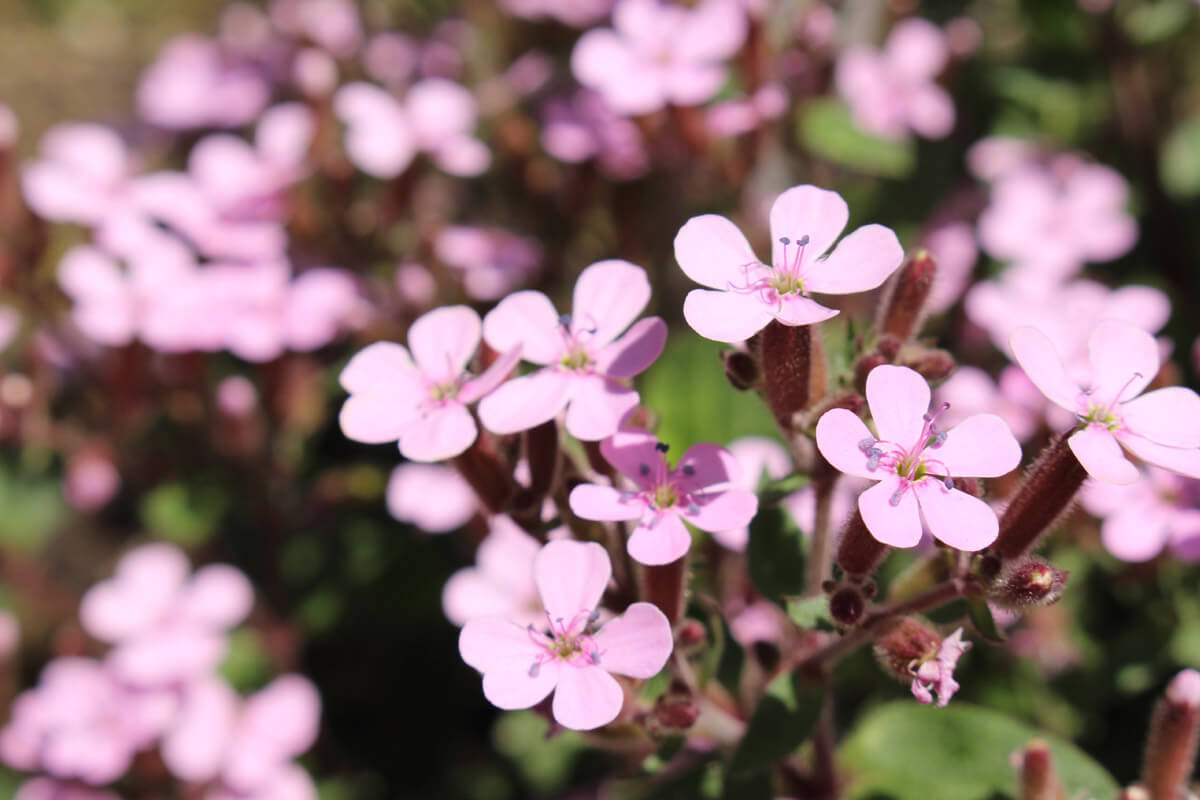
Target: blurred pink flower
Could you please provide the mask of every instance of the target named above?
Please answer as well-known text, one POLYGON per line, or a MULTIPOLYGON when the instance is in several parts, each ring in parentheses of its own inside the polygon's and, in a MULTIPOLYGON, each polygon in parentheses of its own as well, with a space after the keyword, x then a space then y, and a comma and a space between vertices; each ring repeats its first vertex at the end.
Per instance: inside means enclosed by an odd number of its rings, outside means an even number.
POLYGON ((944 312, 958 301, 966 288, 979 255, 972 226, 965 221, 953 221, 938 226, 925 234, 922 244, 934 258, 937 264, 935 281, 926 302, 927 311, 935 314, 944 312))
POLYGON ((213 783, 204 796, 208 800, 316 800, 316 789, 307 773, 291 760, 311 748, 319 731, 320 697, 310 680, 298 675, 283 675, 243 701, 222 679, 211 677, 191 684, 185 691, 177 717, 163 736, 162 757, 169 770, 179 779, 191 783, 213 783))
POLYGON ((39 141, 40 158, 25 165, 21 173, 22 188, 25 200, 31 209, 43 218, 58 222, 72 222, 96 227, 111 217, 128 211, 130 203, 130 182, 136 170, 136 164, 119 135, 107 126, 85 123, 65 123, 51 127, 39 141))
POLYGON ((759 600, 746 606, 729 620, 730 631, 735 640, 744 647, 749 647, 758 642, 778 643, 789 624, 785 615, 775 603, 759 600))
POLYGON ((584 731, 600 727, 616 719, 625 703, 625 692, 610 673, 641 679, 651 678, 662 669, 674 648, 670 622, 656 606, 643 602, 634 603, 623 613, 598 629, 595 625, 598 605, 612 575, 608 553, 598 544, 565 540, 548 543, 535 558, 534 576, 545 610, 548 632, 531 625, 526 627, 498 616, 468 621, 461 631, 458 647, 465 662, 483 674, 483 691, 488 700, 502 709, 531 708, 554 691, 552 710, 557 722, 567 728, 584 731))
POLYGON ((163 48, 154 62, 142 75, 137 91, 137 110, 146 121, 163 128, 182 130, 201 128, 235 128, 250 122, 268 103, 271 92, 270 83, 258 68, 245 60, 224 52, 219 42, 195 35, 183 35, 170 40, 163 48))
POLYGON ((571 58, 572 71, 581 84, 599 92, 614 111, 626 115, 647 114, 669 105, 694 106, 713 98, 726 80, 724 61, 741 49, 748 28, 745 10, 734 0, 704 0, 692 9, 666 4, 657 0, 618 0, 613 13, 613 28, 596 28, 583 35, 576 45, 571 58))
POLYGON ((1091 476, 1106 483, 1127 484, 1138 479, 1138 469, 1122 454, 1123 447, 1146 462, 1189 476, 1200 478, 1200 396, 1184 387, 1166 387, 1139 396, 1158 374, 1160 363, 1159 347, 1153 336, 1130 324, 1106 319, 1095 327, 1088 340, 1091 375, 1086 388, 1068 374, 1052 341, 1036 328, 1022 327, 1013 332, 1011 346, 1013 356, 1039 390, 1055 404, 1076 415, 1082 427, 1067 440, 1072 452, 1091 476))
POLYGON ((84 787, 74 783, 64 782, 45 777, 38 777, 27 781, 21 785, 13 796, 13 800, 120 800, 119 796, 111 792, 84 787))
POLYGON ((106 453, 96 449, 87 449, 70 458, 63 481, 63 493, 69 503, 78 510, 88 512, 94 511, 106 505, 116 493, 121 483, 120 474, 112 460, 106 453))
POLYGON ((21 632, 19 620, 10 610, 0 609, 0 665, 9 662, 17 650, 20 642, 21 632))
POLYGON ((476 555, 476 566, 457 570, 446 583, 441 597, 445 615, 453 624, 461 626, 471 619, 500 615, 520 625, 536 623, 542 618, 542 608, 534 578, 533 564, 541 546, 536 539, 526 533, 507 516, 497 515, 490 520, 488 535, 479 546, 476 555))
POLYGON ((908 18, 895 25, 882 50, 860 45, 851 47, 841 54, 836 67, 835 80, 838 91, 850 106, 856 123, 864 130, 886 138, 900 139, 910 130, 925 138, 940 139, 950 134, 955 121, 955 110, 952 97, 934 80, 945 67, 949 57, 946 35, 935 25, 924 19, 908 18))
POLYGON ((481 375, 472 377, 465 369, 479 346, 481 324, 477 313, 465 306, 449 306, 430 311, 415 321, 408 331, 409 349, 391 342, 376 342, 354 356, 340 375, 341 385, 350 395, 343 406, 339 419, 344 435, 359 442, 378 443, 398 440, 400 452, 410 460, 432 462, 450 458, 464 452, 477 438, 477 425, 466 407, 492 392, 506 377, 522 356, 519 342, 500 350, 504 354, 481 375))
POLYGON ((473 137, 477 114, 477 101, 466 88, 446 78, 428 78, 412 84, 402 103, 382 88, 363 82, 350 83, 339 89, 334 98, 334 111, 347 127, 345 144, 348 157, 361 170, 377 178, 388 179, 403 173, 418 153, 425 152, 444 172, 463 177, 479 175, 487 169, 491 157, 485 143, 473 137))
POLYGON ((726 531, 745 527, 758 511, 758 499, 754 492, 738 486, 739 466, 730 451, 712 444, 702 443, 689 448, 672 469, 665 458, 666 448, 651 433, 630 430, 619 432, 600 443, 601 452, 607 461, 633 483, 635 490, 596 484, 581 484, 571 491, 568 501, 573 512, 585 519, 639 522, 626 543, 629 554, 640 563, 654 565, 671 563, 684 556, 690 548, 691 536, 683 521, 709 532, 726 531))
POLYGON ((584 27, 599 21, 605 17, 613 7, 615 0, 573 0, 566 2, 559 0, 500 0, 501 7, 514 15, 526 18, 537 19, 549 17, 569 26, 584 27))
POLYGON ((936 657, 926 661, 918 667, 912 683, 912 693, 919 702, 927 704, 932 702, 936 694, 938 707, 945 707, 960 687, 953 677, 953 673, 962 654, 971 648, 971 643, 962 640, 963 631, 960 627, 942 641, 936 657))
POLYGON ((227 648, 225 631, 239 624, 248 614, 254 602, 253 588, 245 576, 235 568, 220 564, 205 566, 192 575, 187 557, 176 546, 156 542, 128 552, 118 564, 114 576, 93 586, 84 596, 80 606, 80 619, 85 629, 93 636, 112 645, 105 665, 128 684, 141 687, 174 687, 211 672, 224 658, 227 648))
POLYGON ((470 487, 452 467, 419 463, 403 463, 391 472, 386 491, 386 503, 390 514, 399 521, 410 523, 428 533, 443 533, 458 529, 469 521, 479 508, 478 498, 470 487))
POLYGON ((978 413, 994 414, 1004 420, 1018 440, 1026 441, 1036 432, 1040 418, 1046 407, 1045 399, 1020 369, 1009 365, 1002 373, 998 383, 982 370, 971 366, 959 366, 950 378, 937 388, 934 397, 937 404, 948 404, 944 419, 947 425, 954 425, 978 413))
POLYGON ((659 357, 666 341, 667 325, 660 318, 652 317, 633 322, 649 302, 651 291, 644 269, 623 260, 607 260, 590 265, 581 272, 574 288, 572 314, 560 317, 550 300, 540 291, 524 291, 507 296, 484 318, 483 333, 489 346, 502 353, 519 347, 523 359, 544 368, 506 383, 479 403, 480 420, 492 432, 506 434, 526 430, 555 418, 566 407, 566 430, 577 439, 595 441, 612 435, 638 402, 638 393, 620 381, 641 373, 659 357))
POLYGON ((1200 561, 1200 481, 1184 478, 1167 470, 1151 466, 1134 482, 1120 487, 1089 480, 1085 485, 1081 497, 1081 503, 1088 512, 1102 519, 1101 536, 1106 550, 1123 561, 1140 562, 1155 558, 1166 546, 1174 556, 1190 562, 1200 561))
POLYGON ((419 309, 428 309, 434 302, 437 296, 438 288, 435 278, 428 268, 421 264, 413 262, 399 264, 396 269, 394 283, 400 298, 406 305, 419 309))
POLYGON ((357 5, 351 0, 271 0, 269 7, 270 19, 278 29, 297 37, 307 39, 342 59, 348 58, 357 52, 362 42, 363 34, 357 5))
POLYGON ((540 269, 543 251, 535 239, 518 235, 502 229, 465 226, 448 226, 440 230, 434 242, 434 252, 439 260, 461 273, 463 286, 468 296, 476 300, 497 300, 531 279, 540 269))
POLYGON ((967 168, 977 179, 990 182, 1037 162, 1041 155, 1041 150, 1037 144, 1032 141, 1015 137, 1003 136, 990 136, 977 141, 967 152, 967 168))
POLYGON ((247 416, 254 411, 258 403, 258 392, 252 381, 244 376, 238 375, 232 375, 221 380, 216 389, 215 396, 217 406, 221 412, 231 417, 238 418, 247 416))
POLYGON ((568 163, 578 163, 594 159, 604 173, 619 180, 632 180, 647 172, 649 161, 641 132, 633 121, 614 113, 597 93, 582 88, 568 99, 549 102, 542 108, 543 122, 541 141, 547 152, 555 158, 568 163))
POLYGON ((367 75, 374 80, 385 85, 401 85, 408 81, 413 75, 417 67, 420 45, 411 37, 398 32, 388 31, 372 36, 368 41, 362 55, 363 68, 367 75))
POLYGON ((788 97, 785 87, 778 84, 770 84, 760 88, 748 98, 727 101, 713 105, 706 111, 705 124, 711 134, 720 137, 731 137, 740 135, 757 129, 767 122, 782 116, 787 109, 788 97))
POLYGON ((838 471, 880 482, 859 495, 858 508, 871 534, 882 543, 895 547, 910 548, 921 542, 923 520, 935 537, 951 547, 974 552, 988 546, 998 535, 998 523, 995 513, 986 502, 953 487, 953 477, 998 477, 1015 469, 1021 461, 1021 447, 1003 420, 993 414, 977 414, 944 432, 934 424, 946 405, 930 414, 931 393, 925 379, 912 369, 884 364, 872 370, 867 378, 866 397, 878 434, 877 438, 855 413, 840 408, 825 412, 816 425, 816 442, 821 453, 838 471))
POLYGON ((11 150, 18 140, 20 129, 19 122, 16 116, 8 105, 0 102, 0 152, 11 150))
POLYGON ((691 290, 684 303, 684 318, 697 333, 714 341, 733 342, 744 341, 774 319, 787 326, 804 325, 824 321, 839 313, 808 298, 811 292, 834 294, 860 293, 877 287, 902 264, 904 253, 893 231, 878 224, 865 225, 842 239, 829 255, 825 255, 848 221, 848 208, 839 194, 808 185, 794 187, 779 195, 770 209, 770 232, 772 240, 772 267, 759 262, 745 237, 731 221, 722 216, 711 214, 691 218, 680 230, 674 242, 675 258, 688 278, 712 289, 691 290))

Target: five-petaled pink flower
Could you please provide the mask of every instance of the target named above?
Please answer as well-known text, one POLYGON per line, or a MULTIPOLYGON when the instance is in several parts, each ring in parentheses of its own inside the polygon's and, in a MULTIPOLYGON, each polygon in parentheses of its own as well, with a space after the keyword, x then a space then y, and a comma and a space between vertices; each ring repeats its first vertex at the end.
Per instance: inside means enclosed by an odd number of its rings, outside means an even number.
POLYGON ((712 213, 690 219, 680 230, 674 242, 676 259, 687 276, 711 289, 695 289, 687 295, 683 311, 688 324, 702 336, 716 341, 735 342, 747 339, 773 319, 790 326, 818 323, 839 313, 810 299, 809 293, 846 294, 875 289, 902 264, 904 252, 893 231, 878 224, 865 225, 844 238, 832 252, 823 257, 848 222, 848 207, 839 194, 810 185, 792 187, 777 198, 771 209, 772 267, 759 262, 745 237, 729 219, 712 213))
POLYGON ((480 419, 491 432, 506 434, 526 430, 553 419, 566 407, 566 429, 580 440, 600 440, 615 433, 626 415, 638 405, 638 393, 619 381, 645 371, 661 354, 667 334, 666 324, 659 317, 646 318, 630 325, 649 302, 651 291, 644 269, 623 260, 607 260, 585 267, 575 284, 572 314, 560 317, 550 300, 540 291, 523 291, 512 294, 499 303, 484 319, 483 334, 489 346, 502 353, 520 346, 522 358, 545 368, 507 382, 480 402, 480 419))
POLYGON ((1140 476, 1136 467, 1124 457, 1122 446, 1142 460, 1191 477, 1200 477, 1200 396, 1183 386, 1162 388, 1138 397, 1160 371, 1160 352, 1155 337, 1134 325, 1107 319, 1095 327, 1087 343, 1092 372, 1090 385, 1084 388, 1069 376, 1052 342, 1036 328, 1025 327, 1014 330, 1009 344, 1015 359, 1042 393, 1057 405, 1077 415, 1082 427, 1068 439, 1068 445, 1086 471, 1097 480, 1118 484, 1130 484, 1140 476))
POLYGON ((434 309, 416 320, 408 331, 409 349, 391 342, 376 342, 354 356, 340 375, 340 383, 350 394, 341 411, 340 424, 346 436, 360 442, 377 443, 398 440, 400 452, 409 460, 431 462, 450 458, 463 452, 476 440, 478 429, 466 406, 484 396, 501 382, 520 358, 520 347, 508 348, 483 374, 473 377, 465 370, 480 341, 481 323, 477 313, 464 305, 434 309))
POLYGON ((568 503, 577 515, 586 519, 619 521, 639 520, 627 543, 628 552, 635 560, 648 565, 668 564, 680 558, 690 549, 691 537, 683 521, 709 532, 729 531, 748 525, 758 510, 757 495, 737 484, 740 470, 736 458, 726 449, 707 443, 696 444, 683 454, 675 468, 670 467, 665 457, 666 447, 648 432, 620 431, 600 444, 602 455, 618 470, 632 480, 636 488, 632 490, 596 484, 584 484, 573 488, 568 503))
POLYGON ((533 571, 546 613, 547 627, 523 626, 498 616, 467 621, 460 634, 459 646, 464 662, 483 673, 483 691, 488 700, 502 709, 531 708, 554 691, 552 709, 555 719, 566 728, 587 731, 610 723, 620 714, 626 694, 611 673, 641 679, 651 678, 662 669, 674 648, 670 622, 654 604, 634 602, 625 613, 597 628, 597 607, 611 577, 611 564, 605 549, 599 544, 564 540, 549 542, 537 556, 533 571))
POLYGON ((866 397, 879 436, 873 435, 858 415, 844 409, 829 410, 819 420, 816 429, 817 446, 826 460, 841 472, 880 481, 859 496, 858 504, 864 523, 877 540, 893 547, 913 547, 922 539, 922 519, 936 538, 957 549, 976 552, 992 543, 998 534, 998 519, 986 502, 953 487, 953 477, 999 477, 1019 466, 1021 447, 1002 418, 991 414, 975 414, 948 431, 937 430, 936 418, 947 406, 929 414, 931 395, 925 379, 909 368, 885 365, 872 369, 866 384, 866 397))
POLYGON ((912 693, 917 700, 925 704, 933 702, 936 693, 938 707, 945 707, 960 687, 953 677, 954 670, 961 655, 971 647, 971 642, 964 642, 962 638, 963 631, 960 627, 943 640, 936 656, 919 665, 916 669, 911 688, 912 693))

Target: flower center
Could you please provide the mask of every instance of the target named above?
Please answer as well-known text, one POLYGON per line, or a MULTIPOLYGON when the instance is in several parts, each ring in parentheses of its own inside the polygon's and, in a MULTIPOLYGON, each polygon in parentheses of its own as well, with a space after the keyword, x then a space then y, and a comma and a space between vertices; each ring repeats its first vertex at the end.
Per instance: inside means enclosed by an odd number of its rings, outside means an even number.
POLYGON ((673 506, 677 503, 679 498, 677 493, 675 487, 670 484, 665 484, 657 487, 653 496, 653 502, 656 507, 661 508, 668 508, 673 506))
POLYGON ((860 441, 858 447, 866 457, 868 471, 874 471, 881 467, 903 479, 901 484, 890 500, 891 505, 898 506, 905 490, 911 485, 928 477, 943 475, 942 482, 947 490, 953 489, 953 479, 947 466, 938 459, 925 457, 925 450, 941 448, 947 438, 947 432, 937 430, 935 419, 950 406, 944 402, 936 412, 924 414, 924 426, 915 444, 908 449, 894 442, 869 438, 860 441))
POLYGON ((806 233, 794 242, 788 237, 780 237, 779 242, 784 246, 780 261, 774 265, 773 275, 770 281, 770 286, 780 295, 804 294, 804 281, 802 275, 802 269, 805 252, 810 238, 806 233))
POLYGON ((430 396, 433 401, 440 403, 446 401, 455 399, 461 387, 459 381, 455 380, 440 384, 436 384, 430 388, 430 396))
POLYGON ((527 628, 530 638, 541 651, 535 659, 528 672, 530 677, 537 677, 542 665, 551 661, 574 662, 582 662, 589 665, 599 664, 601 654, 593 637, 596 632, 594 625, 598 617, 598 611, 582 611, 568 622, 561 618, 551 619, 547 611, 550 629, 548 633, 540 633, 531 624, 527 628))
POLYGON ((563 368, 574 371, 578 371, 586 369, 592 362, 588 353, 581 347, 576 347, 566 352, 560 359, 560 364, 563 368))
POLYGON ((1110 406, 1102 406, 1094 404, 1089 404, 1088 408, 1083 417, 1083 421, 1089 424, 1096 424, 1102 426, 1110 431, 1117 431, 1121 426, 1121 422, 1120 418, 1113 410, 1110 406))

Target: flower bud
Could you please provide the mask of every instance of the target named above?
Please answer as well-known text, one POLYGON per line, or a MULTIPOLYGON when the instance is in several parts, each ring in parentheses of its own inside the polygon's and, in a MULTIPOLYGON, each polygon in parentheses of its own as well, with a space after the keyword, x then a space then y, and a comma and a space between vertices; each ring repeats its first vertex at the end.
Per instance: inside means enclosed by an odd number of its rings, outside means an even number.
POLYGON ((854 379, 856 389, 861 393, 865 393, 866 380, 871 371, 879 366, 891 363, 891 360, 877 351, 873 351, 864 355, 858 359, 854 367, 854 379))
POLYGON ((1033 740, 1024 749, 1013 755, 1020 778, 1020 800, 1067 800, 1063 790, 1055 769, 1051 752, 1046 744, 1039 740, 1033 740))
POLYGON ((1051 605, 1059 600, 1069 574, 1041 560, 1031 559, 1012 570, 997 582, 988 593, 988 599, 1000 607, 1011 610, 1022 610, 1027 608, 1051 605))
POLYGON ((829 601, 830 615, 837 624, 844 626, 854 626, 862 619, 867 607, 867 603, 862 592, 856 586, 845 586, 834 591, 829 601))
POLYGON ((894 362, 903 346, 904 342, 901 338, 888 334, 883 334, 876 340, 875 351, 890 363, 894 362))
POLYGON ((844 527, 835 558, 836 562, 848 579, 860 581, 871 574, 886 554, 889 549, 879 541, 869 532, 857 508, 844 527))
POLYGON ((1000 518, 998 537, 990 549, 1004 560, 1011 561, 1020 557, 1030 550, 1045 531, 1066 512, 1087 475, 1067 444, 1069 432, 1061 435, 1044 450, 1000 518))
POLYGON ((1185 788, 1194 768, 1198 740, 1200 736, 1200 673, 1191 668, 1178 673, 1168 686, 1165 695, 1156 708, 1151 721, 1149 736, 1143 763, 1142 782, 1152 800, 1174 800, 1184 797, 1185 788))
POLYGON ((808 406, 810 401, 813 346, 811 326, 787 326, 772 320, 761 333, 762 368, 765 398, 774 417, 784 430, 792 431, 794 415, 808 406))
POLYGON ((679 621, 684 612, 687 583, 687 554, 674 561, 665 565, 644 566, 642 572, 642 598, 658 607, 673 626, 679 621))
POLYGON ((733 388, 739 391, 746 391, 754 389, 757 385, 761 376, 758 362, 751 353, 740 350, 728 350, 721 353, 726 378, 733 388))
POLYGON ((901 680, 911 680, 920 664, 936 658, 942 638, 937 632, 925 622, 912 617, 903 617, 890 624, 887 630, 877 641, 874 649, 877 658, 884 669, 901 680))
POLYGON ((881 305, 880 321, 878 328, 881 333, 893 335, 902 341, 910 339, 917 331, 925 310, 926 303, 937 274, 936 261, 928 252, 922 249, 906 262, 893 279, 885 301, 881 305))
POLYGON ((1139 785, 1133 785, 1123 790, 1116 800, 1152 800, 1151 796, 1144 788, 1139 785))
POLYGON ((949 352, 939 349, 930 349, 906 361, 903 365, 914 369, 931 383, 935 383, 945 380, 957 367, 957 363, 954 357, 949 352))
POLYGON ((703 624, 697 620, 693 619, 685 619, 680 624, 676 635, 678 646, 686 648, 694 647, 702 643, 706 640, 707 636, 705 628, 703 624))
POLYGON ((655 733, 663 733, 688 729, 694 725, 699 715, 699 710, 686 684, 676 679, 658 699, 648 721, 648 727, 655 733))

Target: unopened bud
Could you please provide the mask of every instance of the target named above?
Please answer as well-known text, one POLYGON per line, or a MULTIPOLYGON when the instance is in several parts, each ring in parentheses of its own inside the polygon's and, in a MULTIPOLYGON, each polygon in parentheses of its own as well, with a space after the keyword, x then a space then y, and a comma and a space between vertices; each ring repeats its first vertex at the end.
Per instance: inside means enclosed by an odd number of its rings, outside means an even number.
POLYGON ((954 357, 949 352, 939 349, 931 349, 913 358, 904 365, 913 369, 923 376, 927 381, 935 383, 942 381, 949 377, 957 367, 957 363, 954 357))
POLYGON ((1142 782, 1152 800, 1177 800, 1185 796, 1185 788, 1194 768, 1198 740, 1200 736, 1200 672, 1188 668, 1175 676, 1153 714, 1142 770, 1142 782))
POLYGON ((683 615, 687 585, 687 554, 674 561, 665 565, 645 566, 642 572, 642 598, 658 607, 673 626, 683 615))
POLYGON ((761 333, 762 370, 765 398, 773 415, 782 428, 791 431, 795 414, 806 408, 810 403, 811 388, 813 344, 811 326, 787 326, 773 319, 761 333))
POLYGON ((681 622, 677 632, 677 641, 679 646, 686 648, 694 647, 704 642, 708 638, 704 625, 697 620, 691 619, 686 619, 681 622))
POLYGON ((937 274, 936 261, 926 250, 919 250, 910 260, 905 263, 892 280, 887 296, 881 307, 880 321, 878 327, 882 333, 893 335, 903 341, 910 339, 917 331, 925 310, 926 303, 937 274))
POLYGON ((658 699, 650 717, 650 727, 653 732, 659 733, 684 730, 694 725, 699 715, 699 709, 694 700, 690 689, 682 682, 676 679, 658 699))
POLYGON ((725 375, 729 383, 738 391, 746 391, 754 389, 758 384, 760 377, 759 364, 751 353, 740 350, 728 350, 721 353, 725 375))
POLYGON ((859 588, 852 586, 845 586, 835 591, 830 598, 829 605, 830 615, 837 624, 845 626, 852 626, 857 624, 862 618, 867 606, 867 602, 859 588))
POLYGON ((878 352, 873 351, 864 355, 858 359, 854 366, 854 379, 856 389, 861 393, 865 393, 866 382, 868 376, 876 367, 891 363, 891 360, 878 352))
POLYGON ((890 363, 893 362, 898 355, 904 343, 902 339, 896 336, 886 333, 878 337, 876 342, 875 351, 890 363))
POLYGON ((1070 433, 1064 433, 1054 440, 1041 454, 999 520, 999 534, 991 550, 1007 562, 1017 559, 1031 549, 1043 533, 1066 512, 1087 475, 1066 442, 1070 433))
POLYGON ((1030 559, 1010 572, 996 584, 988 594, 988 599, 993 603, 1008 610, 1021 610, 1029 608, 1051 605, 1059 600, 1068 577, 1068 573, 1040 560, 1030 559))
POLYGON ((887 552, 887 546, 877 540, 867 528, 857 508, 845 525, 839 544, 835 559, 837 564, 850 580, 861 580, 871 574, 887 552))
POLYGON ((1020 800, 1067 800, 1053 763, 1053 757, 1047 745, 1039 740, 1034 740, 1014 756, 1020 779, 1020 800))
POLYGON ((912 617, 904 617, 892 623, 886 632, 877 641, 874 649, 877 658, 884 669, 901 680, 912 680, 917 666, 936 657, 943 638, 929 624, 912 617))

